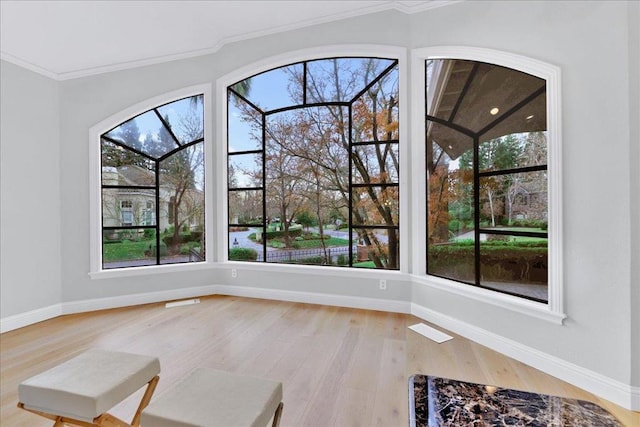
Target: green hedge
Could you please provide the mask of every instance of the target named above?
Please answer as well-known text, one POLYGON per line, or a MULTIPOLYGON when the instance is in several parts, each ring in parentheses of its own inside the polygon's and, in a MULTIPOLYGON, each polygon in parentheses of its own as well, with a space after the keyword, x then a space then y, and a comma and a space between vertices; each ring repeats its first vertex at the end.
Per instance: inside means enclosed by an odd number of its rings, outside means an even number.
MULTIPOLYGON (((548 271, 548 253, 546 242, 517 242, 492 241, 482 243, 480 251, 481 263, 481 280, 486 281, 504 281, 546 283, 548 271)), ((429 273, 461 280, 475 281, 474 266, 474 246, 472 241, 459 244, 452 244, 433 246, 429 247, 428 262, 429 273)))
POLYGON ((229 260, 244 261, 253 261, 257 260, 258 254, 256 250, 249 248, 233 248, 229 250, 229 260))
POLYGON ((173 234, 166 235, 162 237, 162 241, 168 246, 172 246, 192 242, 200 242, 203 234, 201 231, 194 231, 188 234, 184 233, 179 234, 177 242, 174 242, 174 238, 173 234))

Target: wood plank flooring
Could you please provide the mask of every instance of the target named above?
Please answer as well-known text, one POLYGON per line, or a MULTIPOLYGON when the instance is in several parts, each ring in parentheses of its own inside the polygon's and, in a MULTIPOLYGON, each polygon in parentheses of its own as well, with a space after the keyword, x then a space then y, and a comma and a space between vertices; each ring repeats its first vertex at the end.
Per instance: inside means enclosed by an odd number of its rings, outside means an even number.
MULTIPOLYGON (((0 335, 0 426, 51 426, 47 420, 17 408, 17 385, 25 379, 93 347, 159 356, 162 369, 156 397, 196 367, 207 367, 278 380, 284 383, 284 409, 281 426, 372 426, 391 427, 408 425, 408 375, 422 373, 589 400, 604 406, 628 426, 640 426, 640 414, 628 411, 525 365, 447 331, 454 339, 439 345, 406 328, 421 320, 409 315, 326 306, 223 296, 201 297, 201 304, 165 309, 163 303, 63 316, 0 335)), ((143 392, 139 391, 113 409, 112 414, 129 421, 143 392)))

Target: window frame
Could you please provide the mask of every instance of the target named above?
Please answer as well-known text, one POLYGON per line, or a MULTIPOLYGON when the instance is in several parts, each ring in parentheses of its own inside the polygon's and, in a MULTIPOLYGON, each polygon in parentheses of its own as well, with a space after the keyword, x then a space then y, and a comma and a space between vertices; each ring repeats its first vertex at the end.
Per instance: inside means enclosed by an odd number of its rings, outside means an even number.
MULTIPOLYGON (((247 187, 230 187, 228 182, 228 201, 231 194, 238 192, 261 192, 263 220, 262 224, 263 232, 268 223, 267 210, 267 194, 269 190, 266 155, 267 151, 265 133, 269 116, 284 112, 321 108, 342 108, 347 110, 346 115, 350 124, 354 108, 354 104, 364 97, 366 88, 375 84, 395 72, 399 77, 398 60, 394 58, 388 58, 365 56, 350 57, 334 56, 285 65, 251 77, 255 77, 274 71, 295 66, 302 66, 304 77, 302 100, 298 104, 294 103, 284 107, 263 109, 253 104, 251 99, 236 91, 231 84, 227 89, 230 98, 232 93, 236 98, 253 107, 257 113, 261 115, 263 142, 262 148, 229 152, 230 144, 227 140, 227 167, 234 156, 255 155, 262 157, 262 183, 260 187, 251 186, 247 187), (306 80, 310 63, 343 59, 353 59, 393 61, 387 65, 373 78, 371 82, 358 90, 359 95, 353 97, 349 100, 334 100, 319 102, 307 102, 306 80)), ((348 218, 349 230, 349 247, 354 247, 354 241, 353 234, 355 230, 373 230, 377 229, 394 230, 398 239, 399 236, 399 221, 394 225, 370 224, 360 223, 354 224, 354 214, 356 210, 354 194, 359 190, 374 189, 384 192, 388 188, 399 188, 399 182, 377 183, 358 183, 353 171, 355 168, 353 158, 359 147, 372 147, 392 144, 399 147, 399 140, 395 138, 387 140, 354 141, 353 126, 348 131, 348 141, 349 173, 345 175, 349 196, 348 218)), ((283 263, 280 261, 268 260, 267 239, 263 239, 261 256, 262 260, 252 262, 260 262, 283 263)), ((340 267, 354 268, 354 251, 348 250, 349 263, 340 267)), ((248 227, 253 224, 235 223, 229 223, 227 227, 248 227)), ((399 270, 399 264, 394 268, 384 268, 388 270, 399 270)))
POLYGON ((560 324, 566 316, 563 311, 562 229, 561 112, 560 67, 520 55, 490 49, 460 46, 436 46, 412 50, 411 56, 412 88, 417 89, 412 91, 411 107, 413 151, 411 168, 415 172, 412 187, 420 203, 414 206, 412 212, 412 227, 415 235, 424 236, 413 241, 413 252, 412 277, 417 284, 463 296, 509 309, 560 324), (548 290, 549 296, 548 303, 539 302, 478 287, 439 277, 426 274, 427 231, 424 219, 427 215, 426 206, 426 166, 424 162, 426 151, 425 129, 426 119, 425 63, 426 59, 455 59, 479 61, 510 68, 530 74, 545 80, 547 84, 547 139, 548 241, 548 290))
MULTIPOLYGON (((227 141, 227 87, 245 79, 260 73, 297 63, 329 58, 348 57, 373 57, 397 60, 399 84, 399 147, 400 152, 408 154, 407 127, 408 106, 407 97, 407 52, 406 48, 382 45, 329 45, 320 47, 289 52, 247 65, 219 78, 216 82, 216 141, 227 141)), ((217 164, 216 177, 216 198, 223 203, 216 204, 217 232, 216 252, 220 263, 233 264, 244 269, 256 270, 283 271, 313 270, 315 274, 338 275, 349 275, 353 274, 357 277, 396 277, 407 272, 410 266, 408 248, 409 234, 407 225, 399 228, 400 250, 406 253, 400 256, 399 269, 391 270, 354 268, 306 265, 292 265, 264 262, 249 262, 233 261, 228 259, 229 238, 228 233, 227 166, 226 161, 217 164)), ((400 155, 399 187, 400 209, 399 223, 409 224, 409 210, 407 180, 409 173, 409 155, 400 155)), ((227 144, 216 144, 216 159, 227 159, 227 144)))
POLYGON ((215 257, 213 241, 214 237, 213 210, 212 204, 213 182, 213 158, 211 154, 212 116, 211 111, 212 85, 208 84, 192 86, 162 94, 135 104, 107 118, 89 129, 89 162, 90 172, 89 181, 90 203, 90 266, 89 275, 93 279, 141 275, 153 273, 184 271, 210 268, 215 257), (203 143, 205 160, 205 213, 205 248, 207 255, 207 261, 173 264, 166 264, 106 269, 102 268, 102 202, 101 179, 101 135, 128 120, 152 109, 194 95, 203 95, 204 135, 203 143))

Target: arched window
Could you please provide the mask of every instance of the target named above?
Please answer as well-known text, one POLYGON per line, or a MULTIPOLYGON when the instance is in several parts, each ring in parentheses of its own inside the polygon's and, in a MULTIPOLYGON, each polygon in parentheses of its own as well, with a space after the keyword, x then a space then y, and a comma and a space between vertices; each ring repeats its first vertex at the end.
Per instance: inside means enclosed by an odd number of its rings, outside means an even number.
MULTIPOLYGON (((550 303, 550 281, 554 282, 554 309, 560 304, 558 249, 559 207, 551 204, 558 199, 557 166, 551 172, 550 161, 553 156, 556 166, 559 155, 558 121, 548 111, 550 105, 557 107, 556 79, 552 72, 547 75, 535 71, 546 68, 532 61, 516 60, 522 66, 500 65, 491 61, 492 53, 484 50, 461 51, 469 54, 460 56, 443 54, 445 48, 436 55, 423 57, 422 63, 425 83, 425 103, 427 234, 426 268, 427 274, 543 303, 550 303), (555 177, 554 195, 550 195, 550 172, 555 177), (553 245, 554 258, 549 257, 553 245), (556 233, 551 239, 551 228, 556 233)), ((510 55, 494 55, 496 62, 510 55)))
POLYGON ((399 270, 399 191, 398 62, 394 59, 366 57, 339 57, 299 62, 258 74, 229 86, 228 91, 228 223, 230 260, 345 266, 399 270))
POLYGON ((128 119, 100 135, 101 241, 103 270, 118 268, 179 263, 204 260, 205 199, 204 195, 205 173, 203 95, 194 95, 158 106, 128 119))

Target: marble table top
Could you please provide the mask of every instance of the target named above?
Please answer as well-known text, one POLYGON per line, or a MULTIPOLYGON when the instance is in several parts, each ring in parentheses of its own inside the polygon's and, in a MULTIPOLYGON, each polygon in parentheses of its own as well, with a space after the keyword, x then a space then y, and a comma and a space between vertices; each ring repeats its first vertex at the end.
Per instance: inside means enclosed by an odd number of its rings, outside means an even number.
POLYGON ((425 375, 413 375, 409 381, 410 427, 481 426, 573 426, 622 427, 621 423, 612 415, 601 407, 591 402, 471 383, 425 375))

